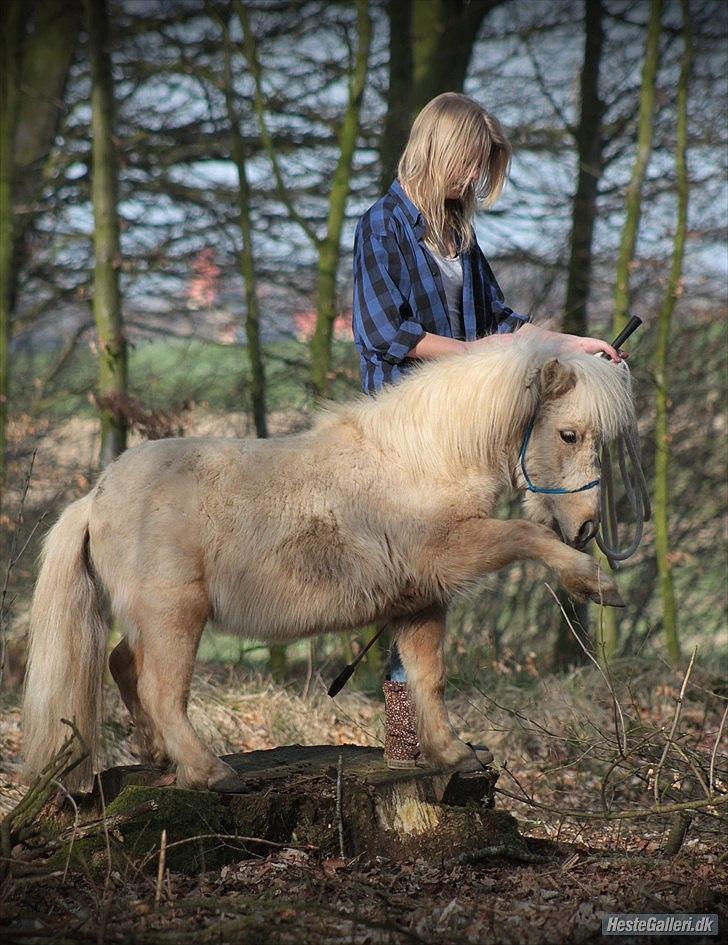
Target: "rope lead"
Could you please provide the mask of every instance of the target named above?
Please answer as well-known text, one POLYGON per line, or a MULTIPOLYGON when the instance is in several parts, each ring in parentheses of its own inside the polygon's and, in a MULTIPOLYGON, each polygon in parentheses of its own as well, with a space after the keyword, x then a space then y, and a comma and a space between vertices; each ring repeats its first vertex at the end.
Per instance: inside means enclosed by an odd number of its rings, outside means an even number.
POLYGON ((650 520, 651 510, 648 490, 641 464, 639 441, 636 431, 630 430, 616 441, 618 464, 625 493, 634 517, 634 535, 625 549, 620 547, 616 509, 617 501, 609 447, 605 445, 602 451, 602 488, 600 500, 600 529, 596 536, 597 545, 606 556, 612 568, 616 571, 619 563, 632 556, 638 548, 642 537, 644 522, 650 520), (628 468, 628 459, 631 465, 631 474, 628 468))
MULTIPOLYGON (((600 504, 600 528, 596 536, 596 543, 607 558, 613 570, 617 570, 620 562, 632 556, 638 548, 642 537, 644 522, 650 520, 651 512, 649 492, 641 464, 641 449, 636 420, 615 442, 618 465, 623 487, 634 517, 634 535, 625 549, 620 546, 616 508, 617 500, 611 454, 607 444, 603 444, 601 460, 602 470, 600 504)), ((624 369, 628 369, 624 362, 624 369)))

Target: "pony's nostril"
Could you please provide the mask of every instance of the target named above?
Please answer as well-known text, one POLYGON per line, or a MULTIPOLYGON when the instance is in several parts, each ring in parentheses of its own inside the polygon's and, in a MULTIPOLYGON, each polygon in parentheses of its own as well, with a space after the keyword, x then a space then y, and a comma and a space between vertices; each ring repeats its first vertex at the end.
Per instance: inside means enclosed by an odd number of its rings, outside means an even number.
POLYGON ((597 525, 595 521, 590 519, 584 522, 580 528, 576 540, 577 545, 582 546, 586 544, 596 533, 597 525))

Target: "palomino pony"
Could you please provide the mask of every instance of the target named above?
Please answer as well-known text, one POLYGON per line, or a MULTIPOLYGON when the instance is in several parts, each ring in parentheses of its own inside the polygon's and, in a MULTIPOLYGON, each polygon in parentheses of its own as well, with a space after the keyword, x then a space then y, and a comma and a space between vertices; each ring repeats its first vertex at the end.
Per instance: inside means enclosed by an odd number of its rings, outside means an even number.
MULTIPOLYGON (((270 440, 197 438, 150 441, 127 451, 104 471, 93 491, 67 508, 47 536, 33 603, 24 711, 25 757, 30 773, 42 769, 64 740, 61 718, 74 719, 81 736, 93 747, 100 719, 100 695, 106 648, 105 600, 126 634, 110 656, 110 669, 139 732, 145 755, 157 763, 174 763, 179 786, 231 792, 241 787, 237 775, 201 742, 186 716, 189 687, 200 636, 208 618, 225 630, 273 643, 385 621, 391 622, 411 689, 423 756, 437 766, 474 767, 478 759, 451 727, 443 700, 445 611, 451 598, 487 574, 520 559, 534 559, 552 570, 569 594, 615 606, 623 605, 614 582, 582 548, 598 524, 599 443, 617 437, 634 419, 628 372, 604 360, 574 352, 558 352, 540 336, 502 347, 429 362, 374 398, 364 397, 323 411, 309 432, 270 440), (506 489, 526 490, 528 483, 548 491, 529 493, 524 506, 531 521, 493 519, 495 500, 506 489)), ((75 785, 89 780, 92 756, 75 773, 75 785)))

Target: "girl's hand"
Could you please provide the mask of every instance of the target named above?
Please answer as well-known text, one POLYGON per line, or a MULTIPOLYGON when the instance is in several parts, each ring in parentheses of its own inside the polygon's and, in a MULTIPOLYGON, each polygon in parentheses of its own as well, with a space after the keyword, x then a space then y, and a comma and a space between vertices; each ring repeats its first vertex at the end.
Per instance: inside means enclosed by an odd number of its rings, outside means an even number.
MULTIPOLYGON (((606 354, 615 364, 627 359, 627 352, 618 351, 610 344, 600 339, 589 337, 584 337, 555 331, 530 323, 524 325, 519 329, 518 334, 535 331, 549 337, 568 350, 579 350, 589 354, 606 354)), ((512 335, 498 336, 510 338, 512 335)))
POLYGON ((557 333, 565 348, 569 350, 580 350, 588 354, 597 354, 602 353, 607 354, 613 363, 618 363, 627 356, 619 352, 610 344, 597 338, 577 336, 563 333, 557 333))

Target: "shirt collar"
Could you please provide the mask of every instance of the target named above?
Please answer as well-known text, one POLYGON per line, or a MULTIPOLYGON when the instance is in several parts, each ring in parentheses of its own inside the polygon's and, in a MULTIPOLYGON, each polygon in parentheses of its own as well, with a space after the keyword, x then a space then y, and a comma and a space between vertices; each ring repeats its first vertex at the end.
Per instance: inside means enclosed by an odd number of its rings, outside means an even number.
POLYGON ((420 238, 425 233, 426 227, 424 219, 420 211, 407 195, 399 181, 395 179, 390 188, 390 192, 397 200, 401 204, 402 209, 413 228, 416 238, 420 238))

